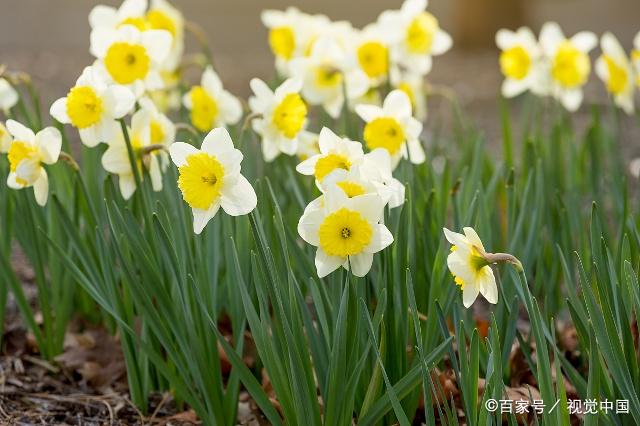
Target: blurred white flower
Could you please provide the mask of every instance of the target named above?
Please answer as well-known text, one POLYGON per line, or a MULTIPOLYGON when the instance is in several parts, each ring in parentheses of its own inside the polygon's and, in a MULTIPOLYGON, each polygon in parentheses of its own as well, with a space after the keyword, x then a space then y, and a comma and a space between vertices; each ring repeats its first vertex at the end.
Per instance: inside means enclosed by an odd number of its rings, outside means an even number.
POLYGON ((191 121, 195 128, 203 132, 208 132, 215 127, 221 127, 234 124, 238 122, 242 115, 242 106, 237 98, 224 89, 221 81, 211 66, 208 66, 202 74, 201 84, 192 87, 183 97, 183 104, 190 112, 191 121))
POLYGON ((0 77, 0 109, 7 113, 9 109, 16 105, 19 99, 18 93, 6 79, 0 77))
POLYGON ((634 90, 635 88, 633 67, 626 53, 614 35, 607 31, 601 38, 600 45, 603 54, 596 60, 595 67, 596 74, 605 84, 608 92, 613 96, 614 102, 628 114, 634 113, 634 90))
POLYGON ((424 75, 430 71, 432 66, 432 56, 441 55, 450 49, 453 43, 450 35, 441 29, 437 19, 431 14, 425 11, 427 4, 427 0, 405 0, 400 10, 389 10, 382 13, 378 19, 379 24, 384 32, 388 34, 394 41, 391 51, 391 58, 394 63, 398 63, 412 73, 424 75))
POLYGON ((135 98, 132 92, 124 86, 116 84, 108 84, 94 67, 86 67, 76 82, 75 86, 71 88, 66 97, 60 98, 53 103, 50 109, 51 116, 61 123, 71 124, 79 130, 81 140, 87 147, 93 147, 102 142, 108 142, 112 140, 115 134, 120 133, 119 125, 115 120, 123 117, 131 111, 135 102, 135 98))
POLYGON ((499 30, 496 35, 496 44, 502 50, 499 59, 501 71, 505 78, 501 90, 504 97, 510 98, 518 95, 528 90, 539 96, 544 96, 548 94, 548 80, 544 72, 544 64, 542 60, 542 51, 532 31, 526 27, 521 27, 515 32, 505 29, 499 30))
POLYGON ((549 61, 549 68, 551 83, 551 93, 568 111, 575 111, 580 107, 583 97, 582 87, 587 83, 591 70, 591 65, 588 53, 597 45, 597 37, 591 32, 586 31, 580 32, 570 38, 566 38, 557 23, 549 22, 542 27, 540 35, 540 44, 546 57, 549 61))
POLYGON ((348 52, 334 40, 329 38, 322 38, 315 41, 309 56, 294 59, 289 64, 291 76, 303 81, 302 93, 305 100, 311 105, 322 105, 325 110, 331 117, 335 118, 339 116, 345 101, 345 91, 348 99, 355 99, 367 92, 369 85, 368 77, 362 70, 349 61, 348 52))
POLYGON ((262 150, 265 161, 271 162, 281 153, 288 155, 294 155, 298 151, 299 137, 306 127, 307 119, 307 106, 299 94, 302 88, 302 80, 288 79, 273 92, 262 80, 254 78, 249 82, 254 94, 249 100, 249 105, 253 114, 257 114, 257 118, 253 119, 252 124, 253 129, 262 137, 262 150))

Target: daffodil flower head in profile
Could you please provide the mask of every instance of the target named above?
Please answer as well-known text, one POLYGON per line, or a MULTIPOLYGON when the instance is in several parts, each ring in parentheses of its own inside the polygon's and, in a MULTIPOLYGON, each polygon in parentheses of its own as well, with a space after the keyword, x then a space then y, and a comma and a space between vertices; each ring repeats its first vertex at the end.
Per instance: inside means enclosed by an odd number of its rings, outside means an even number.
POLYGON ((344 190, 335 185, 325 193, 322 209, 307 209, 299 221, 298 228, 299 235, 308 243, 317 247, 315 262, 317 273, 321 279, 342 266, 346 269, 350 269, 355 276, 364 277, 371 268, 374 254, 389 246, 394 240, 386 226, 380 223, 384 207, 384 201, 376 194, 366 194, 349 197, 344 190))
POLYGON ((409 98, 411 103, 413 116, 421 122, 424 122, 427 116, 427 96, 424 77, 418 74, 407 72, 401 72, 397 70, 392 70, 390 75, 392 88, 403 91, 409 98))
POLYGON ((250 83, 254 95, 248 100, 252 113, 257 116, 252 122, 252 127, 262 138, 262 150, 265 161, 271 162, 281 153, 288 155, 295 155, 298 150, 299 139, 307 124, 307 105, 299 94, 302 87, 302 81, 297 79, 288 79, 273 91, 261 80, 254 78, 250 83))
MULTIPOLYGON (((147 109, 142 108, 132 116, 131 125, 127 130, 140 178, 143 179, 146 171, 150 178, 154 191, 160 191, 162 187, 162 180, 161 157, 154 151, 148 151, 151 146, 151 112, 147 109)), ((102 157, 103 168, 108 172, 118 176, 119 188, 124 199, 129 199, 136 190, 135 172, 132 167, 124 134, 120 131, 114 135, 102 157)))
POLYGON ((164 114, 159 111, 157 107, 150 99, 145 97, 139 100, 140 110, 146 111, 149 117, 149 146, 154 148, 147 154, 157 157, 161 171, 165 171, 169 163, 168 148, 175 141, 176 127, 172 121, 164 114))
POLYGON ((312 156, 303 161, 297 165, 296 170, 303 175, 314 176, 318 185, 321 185, 324 178, 336 169, 350 170, 354 166, 359 165, 364 159, 363 145, 359 142, 340 137, 328 128, 324 127, 320 132, 318 141, 320 153, 312 156))
POLYGON ((132 92, 127 87, 116 84, 109 84, 95 68, 90 66, 85 68, 73 87, 66 96, 55 101, 50 108, 50 114, 60 123, 72 125, 78 129, 81 140, 86 146, 93 147, 102 142, 109 142, 119 131, 119 125, 115 120, 123 117, 131 111, 135 102, 135 98, 132 92))
POLYGON ((50 165, 56 163, 60 154, 62 139, 60 132, 55 127, 47 127, 35 134, 32 130, 13 120, 7 120, 6 126, 13 139, 8 151, 8 156, 10 171, 7 180, 7 186, 13 189, 20 189, 28 187, 33 187, 36 202, 41 206, 46 205, 49 185, 47 173, 43 165, 50 165))
POLYGON ((4 78, 0 78, 0 110, 4 111, 5 115, 12 107, 16 105, 19 99, 19 95, 15 88, 4 78))
POLYGON ((234 96, 223 88, 222 82, 211 66, 208 66, 203 73, 201 79, 201 84, 192 87, 183 97, 183 104, 190 112, 190 118, 192 123, 195 128, 202 132, 208 132, 215 127, 222 127, 235 124, 239 121, 242 115, 242 107, 239 100, 234 96))
POLYGON ((253 187, 241 173, 241 163, 243 156, 241 152, 235 148, 228 132, 225 128, 215 128, 205 137, 200 150, 186 143, 180 142, 173 143, 170 148, 170 155, 179 172, 178 186, 182 193, 184 201, 192 208, 194 219, 194 232, 199 235, 206 225, 216 214, 221 207, 230 216, 246 215, 256 207, 257 197, 253 187))
POLYGON ((364 141, 369 149, 384 148, 389 152, 392 160, 392 168, 396 167, 401 158, 409 158, 413 164, 422 164, 426 159, 425 153, 419 138, 422 131, 422 123, 412 116, 411 102, 406 93, 400 90, 393 90, 386 97, 382 107, 371 105, 356 105, 356 112, 366 123, 364 130, 364 141))
POLYGON ((391 46, 391 58, 393 62, 399 64, 411 72, 422 75, 428 74, 432 67, 432 56, 441 55, 450 49, 453 43, 450 35, 441 29, 437 18, 425 10, 428 4, 427 0, 405 0, 400 10, 389 10, 382 13, 377 21, 383 31, 396 41, 391 46))
POLYGON ((543 25, 540 35, 540 44, 544 54, 548 61, 551 94, 569 111, 576 111, 581 105, 583 98, 583 93, 582 89, 588 80, 591 70, 589 52, 597 45, 597 37, 592 32, 584 31, 576 34, 570 38, 566 38, 558 24, 553 22, 548 22, 543 25))
POLYGON ((500 29, 496 34, 496 44, 501 51, 499 59, 501 72, 505 78, 501 88, 502 95, 507 98, 514 97, 523 93, 528 90, 539 96, 545 96, 548 92, 548 86, 545 82, 544 66, 542 59, 542 52, 537 40, 530 28, 522 27, 515 32, 507 29, 500 29))
POLYGON ((464 227, 464 234, 456 233, 444 228, 444 233, 447 240, 452 244, 451 251, 447 259, 448 268, 454 276, 455 282, 462 289, 464 307, 470 307, 476 299, 478 294, 482 294, 489 303, 496 304, 498 300, 498 292, 494 274, 485 256, 485 250, 481 240, 473 228, 464 227))
POLYGON ((615 104, 621 108, 628 114, 634 113, 634 91, 635 87, 633 66, 628 56, 614 35, 607 31, 601 38, 600 43, 602 54, 596 61, 595 66, 596 73, 606 86, 607 90, 613 98, 615 104))
POLYGON ((291 76, 303 81, 302 93, 303 97, 310 105, 321 105, 330 116, 335 118, 339 116, 345 101, 356 99, 365 94, 369 88, 369 80, 365 72, 349 59, 349 53, 345 46, 341 45, 334 37, 322 37, 313 43, 310 55, 293 59, 289 65, 291 76))
POLYGON ((169 54, 173 40, 171 34, 165 30, 149 30, 141 31, 133 25, 125 24, 116 28, 98 27, 91 32, 91 41, 90 52, 97 58, 96 65, 101 70, 115 83, 127 86, 133 91, 137 98, 141 97, 145 92, 164 88, 164 83, 160 73, 161 66, 169 54))

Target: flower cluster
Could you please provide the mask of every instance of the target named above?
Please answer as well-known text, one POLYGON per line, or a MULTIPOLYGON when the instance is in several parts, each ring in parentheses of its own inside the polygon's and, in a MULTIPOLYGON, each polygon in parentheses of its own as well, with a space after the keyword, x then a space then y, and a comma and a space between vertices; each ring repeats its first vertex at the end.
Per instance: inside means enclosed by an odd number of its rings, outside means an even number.
POLYGON ((452 45, 451 37, 441 29, 437 19, 425 10, 428 0, 406 0, 400 10, 389 10, 382 13, 375 22, 361 29, 354 28, 349 22, 343 21, 334 22, 324 15, 311 15, 303 13, 292 7, 284 11, 268 10, 262 13, 262 21, 269 30, 269 43, 276 60, 276 69, 284 78, 297 78, 302 82, 301 93, 306 102, 312 105, 321 105, 330 116, 338 117, 346 101, 350 106, 363 101, 377 102, 378 96, 377 89, 386 84, 409 91, 419 87, 421 78, 431 70, 432 57, 446 52, 452 45))
MULTIPOLYGON (((501 50, 499 61, 501 70, 505 78, 502 87, 502 94, 506 97, 513 97, 527 91, 539 96, 553 96, 569 111, 577 111, 583 100, 583 88, 589 78, 592 66, 589 54, 596 46, 598 42, 597 36, 591 32, 585 31, 577 33, 570 38, 566 37, 557 23, 550 22, 543 25, 538 40, 530 28, 522 27, 515 31, 503 29, 496 34, 496 44, 501 50)), ((640 32, 635 39, 635 48, 629 57, 613 33, 607 32, 600 39, 601 54, 595 62, 595 72, 605 85, 607 91, 612 97, 615 104, 631 115, 634 110, 634 94, 636 86, 640 87, 640 32)))

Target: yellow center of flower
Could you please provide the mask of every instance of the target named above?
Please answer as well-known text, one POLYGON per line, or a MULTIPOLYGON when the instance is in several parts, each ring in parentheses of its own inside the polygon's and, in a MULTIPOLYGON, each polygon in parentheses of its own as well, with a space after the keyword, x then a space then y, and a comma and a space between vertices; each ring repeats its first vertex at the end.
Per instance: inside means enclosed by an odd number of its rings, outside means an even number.
POLYGON ((603 58, 607 67, 608 73, 607 90, 611 93, 615 95, 622 93, 625 89, 627 85, 629 77, 628 74, 627 69, 616 62, 608 55, 604 55, 603 58))
POLYGON ((431 14, 427 12, 423 12, 416 16, 408 27, 405 36, 405 41, 408 49, 411 53, 422 54, 430 53, 434 38, 439 26, 437 19, 431 14))
POLYGON ((165 134, 162 126, 159 122, 154 120, 150 124, 150 142, 153 144, 159 144, 164 142, 165 134))
POLYGON ((160 10, 156 9, 152 9, 147 13, 146 17, 150 27, 153 29, 164 30, 168 31, 171 35, 175 37, 177 32, 175 23, 167 14, 160 10))
POLYGON ((573 88, 583 85, 586 81, 589 75, 591 67, 588 55, 575 47, 569 40, 565 40, 559 47, 553 60, 551 72, 553 78, 563 86, 567 88, 573 88))
POLYGON ((124 20, 118 24, 118 27, 125 25, 130 25, 135 27, 140 31, 144 31, 148 29, 149 29, 149 23, 142 17, 129 17, 124 20))
POLYGON ((365 194, 366 192, 365 188, 361 185, 359 183, 347 181, 336 182, 336 185, 343 190, 346 195, 350 198, 361 195, 365 194))
POLYGON ((351 167, 351 163, 348 158, 343 155, 337 154, 328 154, 318 160, 315 166, 315 171, 314 173, 317 180, 320 181, 327 175, 336 169, 343 169, 348 171, 351 167))
POLYGON ((150 59, 144 46, 136 44, 132 44, 124 42, 115 42, 109 48, 105 57, 104 62, 107 69, 112 78, 118 83, 123 84, 130 84, 137 80, 145 78, 150 68, 150 59))
POLYGON ((357 55, 360 67, 371 78, 375 78, 385 76, 388 71, 388 48, 383 44, 376 41, 371 41, 363 44, 357 49, 357 55))
MULTIPOLYGON (((10 171, 15 173, 19 165, 23 160, 30 159, 37 157, 38 153, 37 149, 32 145, 22 141, 15 140, 11 144, 8 153, 8 158, 10 165, 10 171)), ((29 183, 23 179, 16 177, 17 182, 22 185, 26 185, 29 183)))
POLYGON ((271 49, 275 56, 288 60, 292 58, 295 48, 295 37, 293 29, 288 26, 282 26, 271 29, 269 33, 269 42, 271 49))
POLYGON ((507 77, 517 80, 521 80, 528 75, 532 62, 531 57, 524 47, 520 46, 515 46, 501 52, 499 61, 502 73, 507 77))
POLYGON ((285 96, 278 106, 275 109, 273 113, 273 123, 286 137, 290 139, 296 136, 303 126, 307 115, 307 109, 306 105, 298 93, 292 93, 285 96))
POLYGON ((212 156, 207 153, 202 152, 194 154, 188 156, 185 164, 179 167, 179 174, 178 185, 182 193, 184 200, 193 208, 205 210, 209 208, 220 196, 223 183, 224 173, 224 168, 215 156, 212 156))
POLYGON ((330 256, 337 256, 344 257, 354 255, 360 253, 371 242, 373 231, 371 226, 360 213, 346 208, 342 208, 325 217, 324 221, 320 226, 318 231, 320 243, 320 247, 330 256))
POLYGON ((72 124, 79 129, 90 127, 100 121, 103 109, 102 99, 98 97, 94 89, 88 86, 76 86, 71 89, 67 96, 66 110, 72 124))
POLYGON ((193 125, 199 130, 203 132, 209 131, 213 128, 215 120, 218 114, 218 106, 216 102, 206 91, 202 86, 194 86, 190 92, 190 96, 192 104, 192 108, 190 114, 193 125))
POLYGON ((392 155, 398 152, 405 140, 405 136, 404 131, 396 119, 389 117, 379 117, 366 124, 364 131, 364 140, 370 150, 373 150, 377 148, 385 148, 392 155))
POLYGON ((316 69, 315 74, 315 78, 317 86, 324 88, 331 88, 336 86, 342 83, 342 75, 339 70, 334 67, 330 66, 321 66, 316 69))

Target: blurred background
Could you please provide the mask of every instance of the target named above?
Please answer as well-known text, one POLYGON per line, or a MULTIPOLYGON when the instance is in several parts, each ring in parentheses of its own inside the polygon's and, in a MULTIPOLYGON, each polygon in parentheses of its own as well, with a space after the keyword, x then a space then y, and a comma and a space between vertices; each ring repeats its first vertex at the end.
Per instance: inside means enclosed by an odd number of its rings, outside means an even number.
MULTIPOLYGON (((630 49, 634 35, 640 30, 640 0, 431 0, 428 8, 440 21, 442 27, 454 36, 454 48, 443 56, 437 57, 428 79, 435 84, 449 86, 455 90, 466 110, 486 131, 489 139, 497 136, 497 101, 501 79, 494 39, 496 30, 503 27, 514 29, 521 25, 529 25, 537 34, 543 22, 553 20, 558 21, 568 35, 587 28, 599 35, 608 30, 616 35, 625 48, 630 49)), ((88 13, 97 4, 119 5, 119 0, 0 0, 0 61, 13 70, 22 70, 32 75, 42 92, 44 105, 65 94, 85 65, 90 64, 88 13)), ((382 10, 401 7, 401 0, 170 0, 184 13, 185 17, 203 27, 211 44, 218 72, 230 91, 245 98, 249 93, 248 81, 253 77, 270 78, 274 75, 272 58, 267 41, 267 33, 260 21, 260 10, 267 8, 283 9, 289 6, 296 6, 305 12, 326 14, 334 20, 347 19, 358 27, 374 21, 382 10)), ((586 95, 589 101, 606 102, 604 87, 593 73, 586 95)), ((196 49, 198 44, 188 39, 191 50, 196 49)))

